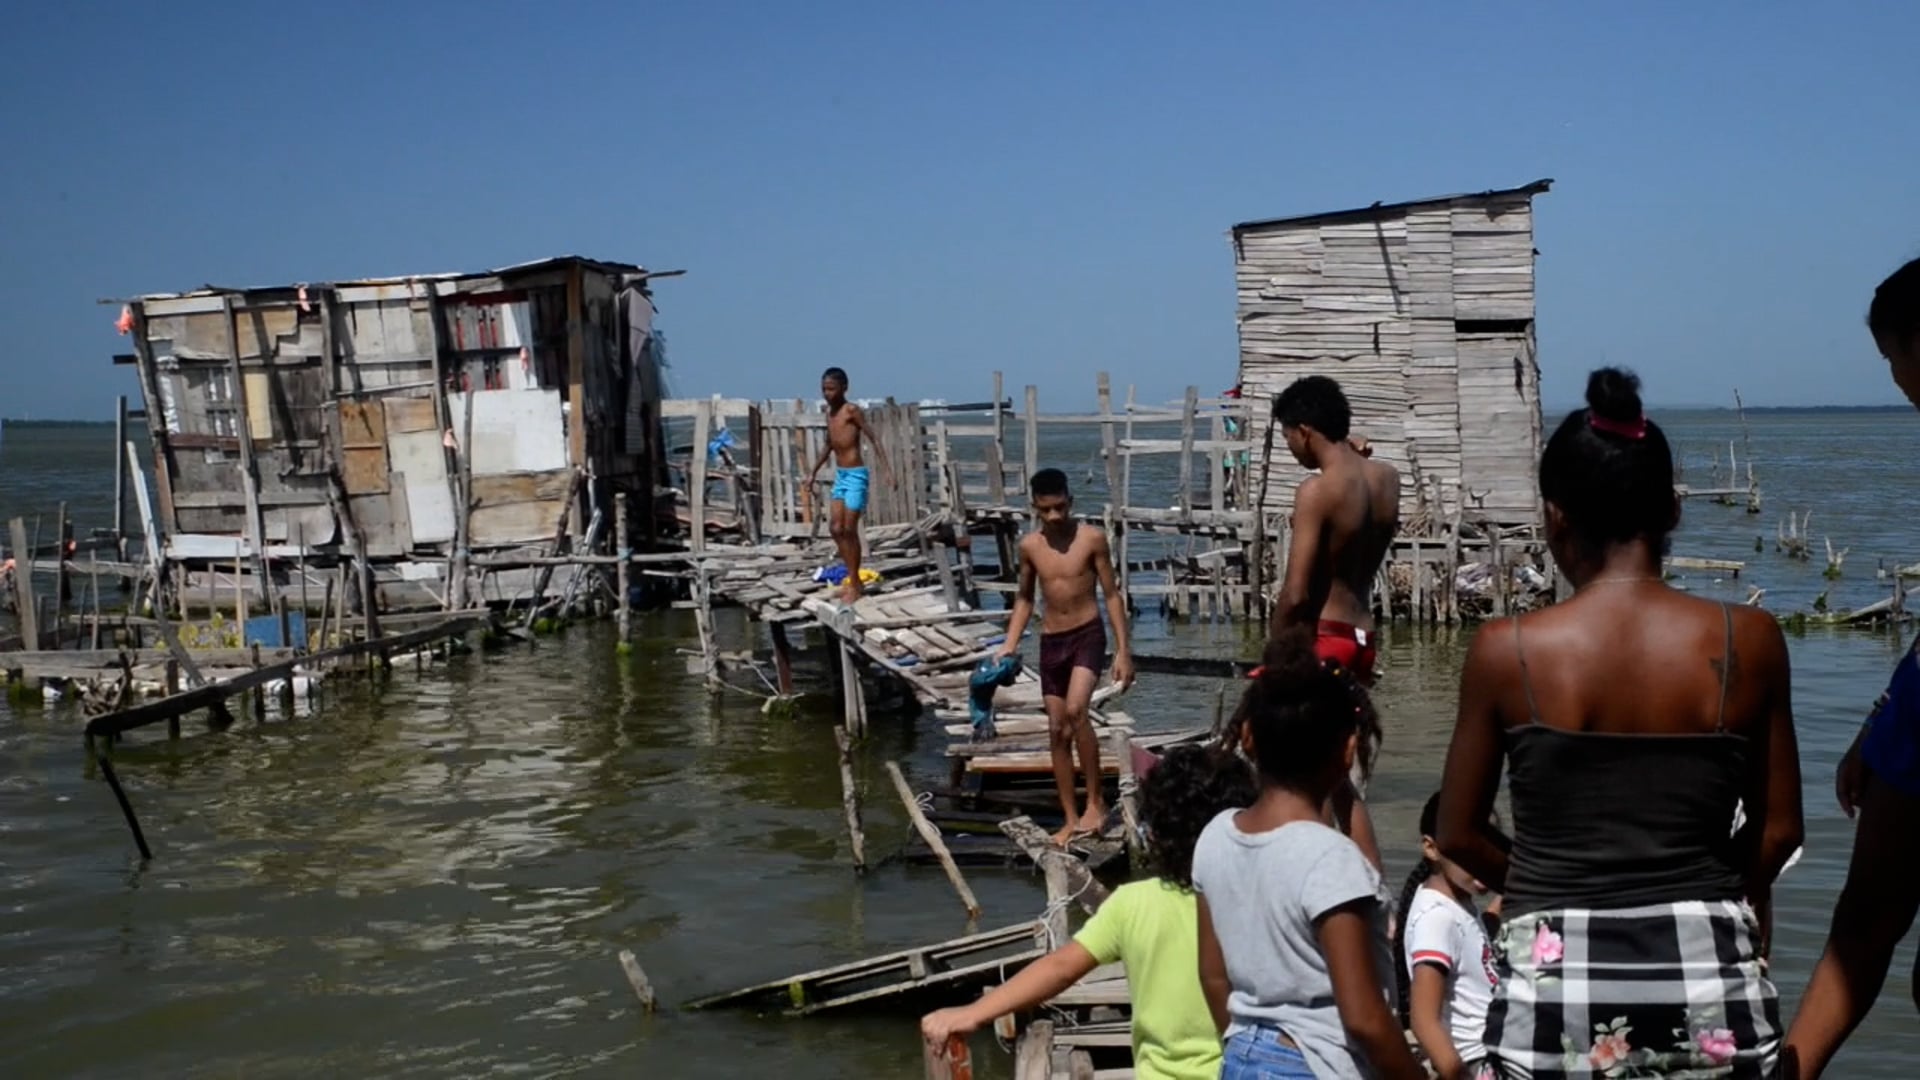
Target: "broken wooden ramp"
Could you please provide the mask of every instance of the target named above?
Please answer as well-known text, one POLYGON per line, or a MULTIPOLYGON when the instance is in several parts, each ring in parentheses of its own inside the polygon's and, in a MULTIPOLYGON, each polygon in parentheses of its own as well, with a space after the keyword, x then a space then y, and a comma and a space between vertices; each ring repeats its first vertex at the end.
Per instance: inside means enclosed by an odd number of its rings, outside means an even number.
POLYGON ((995 985, 1046 952, 1047 930, 1044 920, 1034 921, 794 976, 705 998, 688 1004, 687 1009, 730 1007, 776 1008, 788 1015, 805 1015, 937 988, 958 989, 995 985))

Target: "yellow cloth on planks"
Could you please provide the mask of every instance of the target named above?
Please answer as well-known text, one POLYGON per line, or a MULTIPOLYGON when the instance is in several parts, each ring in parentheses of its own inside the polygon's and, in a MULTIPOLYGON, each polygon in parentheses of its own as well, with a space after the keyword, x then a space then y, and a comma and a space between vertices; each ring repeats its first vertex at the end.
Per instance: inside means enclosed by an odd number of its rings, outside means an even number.
POLYGON ((1132 1008, 1132 1037, 1135 1076, 1143 1080, 1213 1080, 1221 1073, 1222 1045, 1198 978, 1197 909, 1194 894, 1157 878, 1125 884, 1116 890, 1073 939, 1102 964, 1120 961, 1125 965, 1132 1008))

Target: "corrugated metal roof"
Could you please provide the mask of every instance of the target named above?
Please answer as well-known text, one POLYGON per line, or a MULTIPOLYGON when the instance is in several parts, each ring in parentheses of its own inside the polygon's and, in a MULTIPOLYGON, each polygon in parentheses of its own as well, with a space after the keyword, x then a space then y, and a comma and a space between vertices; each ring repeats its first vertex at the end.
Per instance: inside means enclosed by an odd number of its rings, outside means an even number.
POLYGON ((464 279, 520 275, 577 263, 602 273, 650 277, 676 275, 681 271, 650 272, 636 264, 604 261, 572 255, 545 258, 484 271, 431 273, 320 282, 308 282, 252 287, 233 287, 210 285, 182 292, 144 294, 136 298, 142 301, 220 295, 294 290, 302 286, 311 287, 325 286, 346 287, 391 285, 417 281, 455 281, 464 279))
POLYGON ((1394 213, 1421 207, 1478 201, 1513 195, 1536 195, 1548 191, 1553 181, 1548 177, 1519 187, 1431 197, 1392 203, 1375 203, 1367 207, 1245 222, 1233 226, 1232 232, 1236 238, 1245 231, 1277 226, 1287 226, 1343 220, 1366 220, 1378 215, 1394 213))

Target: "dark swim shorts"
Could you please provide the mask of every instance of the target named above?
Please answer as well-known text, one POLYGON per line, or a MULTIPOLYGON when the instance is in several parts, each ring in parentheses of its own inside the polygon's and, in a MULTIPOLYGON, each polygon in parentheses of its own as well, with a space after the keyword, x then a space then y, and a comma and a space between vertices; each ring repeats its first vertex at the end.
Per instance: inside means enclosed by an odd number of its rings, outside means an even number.
POLYGON ((1074 668, 1086 668, 1098 674, 1105 667, 1107 646, 1105 626, 1097 614, 1092 620, 1075 629, 1041 635, 1039 646, 1039 678, 1043 697, 1066 697, 1074 668))

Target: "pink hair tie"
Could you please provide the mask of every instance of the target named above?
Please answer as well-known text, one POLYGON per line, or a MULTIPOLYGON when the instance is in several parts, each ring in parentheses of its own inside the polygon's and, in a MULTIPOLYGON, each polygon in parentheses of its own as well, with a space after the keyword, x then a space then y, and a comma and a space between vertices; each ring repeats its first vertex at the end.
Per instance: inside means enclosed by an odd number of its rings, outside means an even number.
POLYGON ((1640 440, 1645 438, 1648 432, 1648 422, 1644 415, 1632 422, 1625 422, 1608 419, 1589 410, 1588 425, 1595 431, 1616 435, 1631 440, 1640 440))

